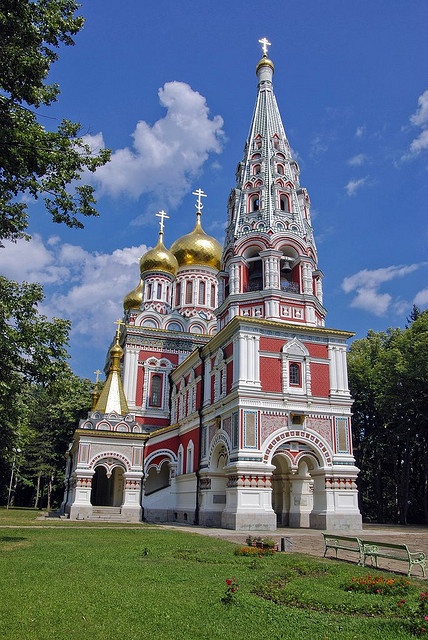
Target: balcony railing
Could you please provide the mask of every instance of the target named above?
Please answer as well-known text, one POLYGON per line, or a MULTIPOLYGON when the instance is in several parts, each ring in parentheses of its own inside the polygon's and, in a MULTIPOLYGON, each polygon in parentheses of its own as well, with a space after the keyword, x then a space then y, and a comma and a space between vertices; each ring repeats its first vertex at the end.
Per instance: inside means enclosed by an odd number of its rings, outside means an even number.
MULTIPOLYGON (((258 279, 259 280, 254 280, 250 282, 244 287, 243 292, 259 291, 263 290, 263 281, 258 279)), ((298 283, 292 282, 281 282, 281 291, 295 293, 299 293, 300 291, 298 283)))
POLYGON ((299 284, 294 282, 290 282, 286 281, 281 283, 281 290, 283 291, 295 293, 299 293, 299 284))

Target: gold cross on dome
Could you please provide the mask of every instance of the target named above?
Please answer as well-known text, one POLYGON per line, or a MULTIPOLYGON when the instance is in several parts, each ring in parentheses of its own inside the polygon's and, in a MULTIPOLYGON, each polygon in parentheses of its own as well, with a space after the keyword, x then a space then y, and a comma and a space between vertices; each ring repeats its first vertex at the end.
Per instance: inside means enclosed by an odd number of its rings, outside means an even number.
POLYGON ((202 189, 198 188, 195 192, 192 192, 192 195, 194 195, 198 197, 197 203, 195 204, 195 208, 196 206, 198 212, 202 212, 203 206, 201 199, 203 197, 207 197, 207 194, 204 193, 202 189))
POLYGON ((119 319, 119 320, 114 321, 114 324, 117 324, 116 337, 117 342, 120 336, 120 330, 122 325, 125 326, 125 322, 119 319))
POLYGON ((163 210, 155 214, 155 215, 160 218, 160 223, 159 221, 160 226, 160 230, 163 234, 164 226, 164 219, 169 219, 169 217, 165 211, 163 210))
POLYGON ((96 384, 98 384, 99 380, 99 376, 103 373, 98 369, 93 373, 96 375, 96 384))
POLYGON ((267 56, 268 51, 267 47, 272 45, 271 44, 265 37, 258 41, 261 45, 262 43, 262 50, 264 55, 267 56))

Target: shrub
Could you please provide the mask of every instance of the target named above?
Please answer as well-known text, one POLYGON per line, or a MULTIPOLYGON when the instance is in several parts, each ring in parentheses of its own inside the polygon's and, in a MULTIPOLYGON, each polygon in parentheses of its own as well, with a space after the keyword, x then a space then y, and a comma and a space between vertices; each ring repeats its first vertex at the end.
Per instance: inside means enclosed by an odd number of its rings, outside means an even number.
POLYGON ((400 609, 400 614, 409 624, 412 633, 418 636, 428 636, 428 591, 420 594, 418 602, 416 606, 408 603, 403 599, 398 602, 398 606, 400 609))
POLYGON ((388 595, 402 595, 408 593, 410 585, 410 581, 402 577, 396 578, 386 578, 379 576, 369 576, 358 577, 354 577, 348 582, 343 585, 344 589, 351 592, 357 592, 373 594, 388 595))
POLYGON ((274 548, 265 548, 249 546, 239 546, 235 548, 234 554, 238 556, 257 557, 261 557, 270 556, 274 554, 274 548))

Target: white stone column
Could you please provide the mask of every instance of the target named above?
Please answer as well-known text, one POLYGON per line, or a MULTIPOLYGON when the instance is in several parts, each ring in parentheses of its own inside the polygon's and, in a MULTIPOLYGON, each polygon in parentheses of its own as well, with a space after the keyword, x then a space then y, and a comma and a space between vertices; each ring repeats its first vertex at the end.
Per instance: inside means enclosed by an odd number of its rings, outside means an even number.
POLYGON ((330 393, 337 393, 338 388, 337 375, 337 370, 336 347, 332 345, 329 345, 328 348, 329 361, 330 383, 330 393))
POLYGON ((307 294, 311 294, 313 293, 312 286, 312 269, 310 264, 305 262, 302 265, 303 288, 303 293, 307 294))
POLYGON ((73 475, 73 480, 75 484, 75 489, 74 500, 70 508, 70 520, 85 519, 92 515, 93 511, 91 500, 92 482, 92 478, 95 472, 93 470, 85 469, 86 470, 76 469, 73 475))
POLYGON ((124 477, 125 484, 124 491, 124 498, 120 513, 129 521, 140 521, 142 516, 142 510, 140 502, 141 488, 142 472, 125 472, 124 477))
MULTIPOLYGON (((203 404, 204 406, 210 403, 211 381, 210 375, 211 367, 211 361, 209 357, 206 357, 204 365, 204 393, 203 404)), ((234 375, 235 373, 235 366, 234 368, 234 375)))

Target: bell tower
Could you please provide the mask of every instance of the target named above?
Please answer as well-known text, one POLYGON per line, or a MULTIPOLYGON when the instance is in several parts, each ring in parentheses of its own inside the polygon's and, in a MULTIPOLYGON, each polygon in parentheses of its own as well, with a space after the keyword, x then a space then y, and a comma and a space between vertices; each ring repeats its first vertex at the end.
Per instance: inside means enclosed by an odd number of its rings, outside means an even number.
POLYGON ((268 58, 269 42, 264 38, 260 41, 264 55, 257 65, 258 90, 255 108, 242 160, 238 165, 236 175, 236 186, 231 192, 228 203, 228 221, 223 256, 223 270, 221 274, 220 301, 218 313, 219 327, 223 327, 236 315, 255 317, 307 326, 320 327, 325 325, 326 311, 322 304, 322 273, 318 268, 318 259, 311 221, 309 195, 300 182, 298 162, 293 158, 273 90, 274 63, 268 58))

